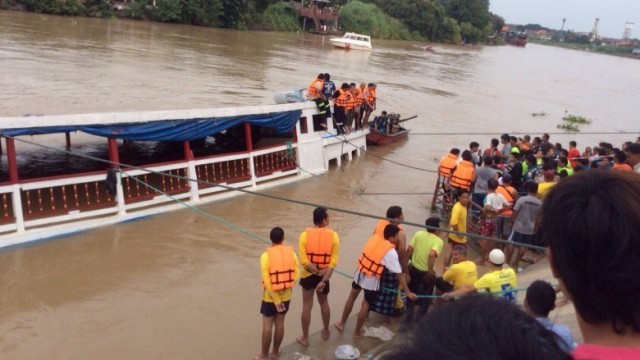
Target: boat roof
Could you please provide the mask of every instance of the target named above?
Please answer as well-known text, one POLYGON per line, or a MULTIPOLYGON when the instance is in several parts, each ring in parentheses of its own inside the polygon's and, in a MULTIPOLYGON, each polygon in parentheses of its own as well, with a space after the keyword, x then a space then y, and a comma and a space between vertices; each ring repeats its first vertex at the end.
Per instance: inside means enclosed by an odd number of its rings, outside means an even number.
POLYGON ((370 36, 368 35, 361 34, 349 32, 348 32, 344 34, 343 37, 350 36, 360 36, 370 38, 370 36))
POLYGON ((15 137, 20 136, 71 132, 80 131, 96 136, 143 141, 187 141, 201 139, 245 122, 261 126, 273 128, 281 134, 290 131, 299 120, 303 108, 309 105, 306 103, 285 104, 228 108, 133 112, 62 115, 29 116, 19 117, 0 117, 0 135, 15 137))

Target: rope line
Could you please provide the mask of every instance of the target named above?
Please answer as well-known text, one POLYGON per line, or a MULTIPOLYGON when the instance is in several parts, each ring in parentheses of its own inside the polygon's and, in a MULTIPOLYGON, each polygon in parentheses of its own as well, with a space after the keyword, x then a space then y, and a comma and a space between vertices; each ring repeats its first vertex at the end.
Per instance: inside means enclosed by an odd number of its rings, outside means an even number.
POLYGON ((421 168, 410 165, 404 164, 384 157, 373 153, 358 146, 349 141, 345 136, 344 140, 329 131, 325 130, 325 132, 331 136, 336 138, 343 142, 348 144, 352 146, 357 149, 359 149, 365 153, 385 161, 398 165, 416 170, 426 172, 434 173, 438 173, 438 170, 433 170, 421 168))
MULTIPOLYGON (((185 176, 176 175, 169 173, 161 172, 138 166, 117 162, 67 150, 59 149, 50 146, 12 137, 6 136, 15 140, 32 145, 41 147, 100 162, 127 168, 144 171, 149 173, 208 185, 222 188, 226 190, 235 191, 267 198, 282 201, 313 207, 323 207, 329 210, 378 220, 382 218, 379 215, 369 214, 328 205, 309 202, 256 191, 249 190, 192 178, 185 176)), ((504 244, 513 244, 502 239, 448 229, 429 226, 422 224, 406 221, 399 221, 395 219, 386 219, 397 223, 452 234, 479 239, 492 241, 504 244)), ((538 250, 546 250, 546 248, 534 245, 524 244, 518 244, 518 246, 538 250)), ((128 175, 131 180, 135 178, 128 175)))

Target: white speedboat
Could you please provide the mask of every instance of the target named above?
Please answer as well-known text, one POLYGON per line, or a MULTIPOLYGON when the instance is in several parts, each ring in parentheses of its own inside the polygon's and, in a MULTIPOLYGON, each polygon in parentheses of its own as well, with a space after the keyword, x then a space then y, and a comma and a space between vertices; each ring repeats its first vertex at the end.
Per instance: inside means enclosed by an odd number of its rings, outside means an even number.
POLYGON ((348 32, 339 38, 331 38, 330 41, 337 47, 346 49, 363 50, 372 50, 372 48, 370 36, 348 32))

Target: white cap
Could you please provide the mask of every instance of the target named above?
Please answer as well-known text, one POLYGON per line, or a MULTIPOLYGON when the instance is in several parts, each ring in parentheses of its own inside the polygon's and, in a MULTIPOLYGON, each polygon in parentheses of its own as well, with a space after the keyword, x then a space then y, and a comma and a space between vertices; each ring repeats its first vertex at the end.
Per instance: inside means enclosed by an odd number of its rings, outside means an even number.
POLYGON ((496 265, 500 265, 504 264, 505 260, 505 256, 503 252, 499 249, 493 249, 489 254, 489 261, 492 263, 496 265))

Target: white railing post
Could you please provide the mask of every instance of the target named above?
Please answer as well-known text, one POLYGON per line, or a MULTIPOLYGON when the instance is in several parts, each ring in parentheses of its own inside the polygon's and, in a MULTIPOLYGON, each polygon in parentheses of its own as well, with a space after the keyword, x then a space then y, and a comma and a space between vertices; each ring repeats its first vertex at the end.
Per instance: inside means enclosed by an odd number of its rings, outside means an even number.
POLYGON ((250 152, 249 155, 249 167, 251 178, 252 188, 255 188, 257 183, 255 168, 254 156, 252 152, 250 152))
POLYGON ((190 190, 190 201, 199 201, 199 184, 197 180, 201 180, 197 178, 197 174, 194 160, 189 160, 187 170, 187 177, 192 180, 189 180, 190 190))
POLYGON ((121 215, 125 215, 126 213, 125 201, 124 197, 124 193, 122 185, 122 172, 117 172, 117 198, 118 214, 121 215))
POLYGON ((15 218, 18 233, 22 233, 25 232, 25 228, 23 211, 20 190, 20 184, 14 184, 13 187, 12 196, 13 210, 15 218))

